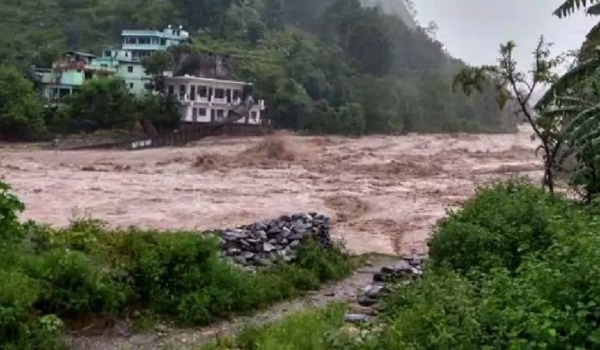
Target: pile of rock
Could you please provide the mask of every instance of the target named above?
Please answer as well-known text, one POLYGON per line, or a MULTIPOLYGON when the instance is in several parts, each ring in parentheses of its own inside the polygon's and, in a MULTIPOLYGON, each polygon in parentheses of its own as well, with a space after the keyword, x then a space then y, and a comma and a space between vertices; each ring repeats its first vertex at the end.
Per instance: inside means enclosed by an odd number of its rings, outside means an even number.
POLYGON ((268 266, 277 261, 291 262, 296 258, 298 249, 307 237, 314 237, 324 247, 329 247, 331 243, 329 228, 329 217, 314 213, 282 216, 274 220, 262 221, 233 229, 226 229, 217 231, 221 238, 222 256, 231 258, 237 263, 244 266, 268 266))
POLYGON ((422 259, 410 257, 412 258, 405 258, 393 264, 381 268, 379 272, 373 275, 373 282, 364 288, 358 297, 357 302, 360 308, 355 308, 350 312, 345 315, 345 321, 349 323, 361 323, 370 321, 381 311, 379 303, 381 299, 389 290, 390 284, 406 284, 422 276, 422 259))

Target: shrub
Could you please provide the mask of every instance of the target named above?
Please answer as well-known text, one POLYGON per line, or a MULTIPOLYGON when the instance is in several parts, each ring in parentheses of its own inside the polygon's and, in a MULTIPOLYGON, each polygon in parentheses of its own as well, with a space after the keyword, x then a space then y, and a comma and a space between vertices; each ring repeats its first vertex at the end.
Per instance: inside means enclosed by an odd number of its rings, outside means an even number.
POLYGON ((24 210, 24 206, 12 192, 10 186, 0 181, 0 242, 5 243, 21 238, 23 231, 21 225, 17 222, 17 214, 24 210))
POLYGON ((577 236, 565 235, 540 258, 525 258, 516 275, 505 269, 494 269, 486 273, 466 276, 442 269, 430 269, 422 282, 396 292, 387 301, 388 328, 379 338, 376 348, 384 349, 591 349, 600 347, 600 334, 597 329, 600 319, 600 282, 595 278, 600 272, 600 238, 595 231, 590 230, 577 236))
POLYGON ((195 232, 161 232, 132 229, 111 231, 101 222, 91 219, 75 220, 68 228, 57 230, 33 223, 19 224, 16 214, 24 207, 9 191, 8 185, 0 184, 0 251, 0 349, 60 349, 61 317, 70 320, 119 313, 131 308, 139 308, 191 325, 204 325, 216 319, 257 309, 319 287, 322 282, 343 277, 352 270, 353 265, 342 245, 325 249, 311 240, 299 250, 297 263, 292 264, 279 264, 252 274, 228 263, 219 256, 220 246, 216 237, 195 232))
POLYGON ((32 257, 27 263, 29 275, 37 279, 42 284, 42 291, 36 303, 36 308, 45 313, 51 313, 66 317, 72 318, 90 315, 116 312, 126 300, 126 287, 115 283, 102 267, 100 262, 80 252, 63 249, 55 249, 45 254, 37 257, 32 257))
POLYGON ((435 242, 436 251, 422 281, 394 291, 385 300, 386 311, 383 318, 386 322, 386 330, 371 339, 370 343, 362 345, 361 349, 590 349, 600 347, 600 284, 595 277, 600 273, 600 238, 597 234, 600 224, 595 207, 580 207, 560 198, 552 199, 529 185, 509 182, 480 191, 462 210, 446 219, 436 233, 435 242), (469 256, 466 248, 461 250, 461 244, 472 242, 473 256, 469 256))
POLYGON ((0 348, 8 350, 35 349, 47 349, 51 350, 63 348, 59 336, 63 324, 51 315, 41 318, 34 317, 33 306, 41 292, 39 284, 33 279, 17 271, 8 271, 0 270, 0 348))
POLYGON ((555 199, 538 188, 519 180, 513 180, 478 190, 475 196, 466 202, 459 211, 449 213, 447 217, 441 220, 429 243, 429 254, 434 264, 448 266, 455 270, 466 273, 475 268, 485 271, 497 267, 504 267, 512 271, 516 270, 521 263, 522 257, 528 254, 542 252, 551 246, 558 226, 563 223, 555 221, 557 217, 571 211, 572 205, 563 200, 555 199))

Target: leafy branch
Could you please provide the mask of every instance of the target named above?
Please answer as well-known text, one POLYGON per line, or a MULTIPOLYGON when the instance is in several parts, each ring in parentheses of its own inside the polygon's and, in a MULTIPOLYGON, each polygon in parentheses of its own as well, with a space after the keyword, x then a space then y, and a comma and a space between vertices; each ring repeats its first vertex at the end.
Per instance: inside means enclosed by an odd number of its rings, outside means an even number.
POLYGON ((545 113, 545 109, 534 109, 530 107, 531 98, 539 87, 555 83, 559 77, 554 72, 555 68, 564 62, 563 56, 551 57, 550 44, 541 36, 533 53, 533 64, 531 70, 527 72, 519 71, 513 54, 516 44, 510 41, 500 46, 500 57, 497 64, 478 67, 469 67, 456 74, 453 84, 454 91, 459 85, 465 94, 470 95, 474 90, 482 91, 486 84, 492 84, 496 87, 498 105, 502 108, 510 101, 518 106, 517 114, 523 115, 533 130, 536 137, 541 141, 541 146, 537 149, 543 151, 544 167, 544 179, 543 183, 552 194, 554 190, 554 170, 556 166, 556 156, 562 144, 563 139, 560 135, 561 119, 556 113, 545 113))

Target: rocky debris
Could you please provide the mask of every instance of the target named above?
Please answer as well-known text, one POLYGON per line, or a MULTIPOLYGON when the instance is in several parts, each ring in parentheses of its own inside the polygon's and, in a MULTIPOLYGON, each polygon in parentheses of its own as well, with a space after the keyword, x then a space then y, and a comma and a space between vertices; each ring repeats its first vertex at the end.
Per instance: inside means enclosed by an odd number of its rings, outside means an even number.
POLYGON ((365 314, 349 314, 347 313, 344 317, 344 321, 348 323, 363 323, 369 321, 370 318, 371 317, 365 314))
POLYGON ((227 229, 217 231, 221 238, 222 256, 231 258, 237 264, 244 266, 268 266, 279 261, 290 262, 296 259, 297 252, 306 238, 311 237, 316 239, 318 243, 327 248, 331 245, 329 229, 329 218, 315 213, 282 216, 277 219, 257 222, 253 224, 239 227, 234 229, 227 229))
POLYGON ((390 284, 398 285, 407 284, 422 276, 422 260, 418 258, 404 258, 392 264, 388 265, 382 267, 379 272, 373 275, 373 282, 362 289, 362 292, 358 296, 356 301, 359 306, 350 307, 344 319, 345 323, 357 324, 368 323, 375 319, 372 315, 377 315, 381 309, 380 301, 383 296, 388 293, 390 284))

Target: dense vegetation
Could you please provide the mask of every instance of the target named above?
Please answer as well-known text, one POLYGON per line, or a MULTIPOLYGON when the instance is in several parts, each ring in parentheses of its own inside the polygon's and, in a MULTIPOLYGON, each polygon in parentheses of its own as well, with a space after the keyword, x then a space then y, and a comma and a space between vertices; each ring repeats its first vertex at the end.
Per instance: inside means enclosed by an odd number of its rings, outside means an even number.
MULTIPOLYGON (((0 5, 0 17, 5 18, 0 25, 0 65, 15 65, 26 75, 32 65, 47 67, 66 48, 95 52, 118 41, 120 30, 126 28, 162 28, 169 24, 182 25, 193 34, 191 51, 223 54, 232 59, 236 78, 254 82, 258 96, 264 97, 269 107, 268 116, 276 126, 320 133, 362 134, 367 133, 398 133, 410 131, 473 131, 493 132, 514 130, 515 121, 510 112, 503 112, 496 106, 493 92, 487 91, 469 96, 451 93, 450 85, 452 77, 464 64, 446 54, 441 44, 430 37, 425 29, 410 30, 399 17, 383 13, 375 8, 361 7, 359 0, 221 0, 199 1, 173 0, 127 1, 70 0, 23 1, 7 0, 0 5)), ((45 128, 36 128, 13 135, 5 131, 0 137, 29 138, 43 134, 66 133, 129 126, 142 119, 145 111, 130 110, 131 101, 126 101, 124 106, 114 106, 110 113, 100 106, 86 112, 95 116, 93 120, 79 115, 79 111, 63 112, 46 117, 45 128), (69 118, 87 118, 86 126, 69 118), (54 119, 61 119, 58 125, 53 123, 54 119)), ((19 119, 39 119, 39 114, 18 115, 19 119)), ((4 102, 0 100, 0 118, 16 118, 2 112, 4 102)), ((32 97, 26 101, 40 109, 39 102, 32 97)))
MULTIPOLYGON (((337 320, 327 317, 335 308, 291 317, 276 325, 243 333, 243 337, 218 341, 207 349, 223 349, 227 348, 254 349, 269 343, 266 337, 281 339, 280 348, 303 349, 294 344, 300 340, 318 350, 354 349, 358 350, 395 349, 600 349, 600 286, 595 276, 600 272, 600 250, 598 194, 600 194, 598 139, 600 132, 600 58, 595 45, 600 37, 600 26, 595 26, 588 35, 573 69, 561 77, 552 72, 563 60, 551 57, 543 37, 534 51, 534 68, 530 75, 517 70, 513 54, 514 42, 501 45, 498 65, 466 68, 455 79, 466 93, 478 90, 485 81, 498 84, 499 104, 511 98, 519 104, 521 113, 534 129, 545 164, 543 189, 521 180, 512 180, 481 189, 457 211, 450 212, 438 225, 429 243, 430 258, 423 279, 406 286, 398 286, 387 296, 381 322, 375 327, 347 332, 337 320), (566 174, 571 188, 581 192, 583 201, 568 199, 556 193, 557 174, 566 174), (285 328, 301 319, 324 322, 325 333, 297 332, 285 328), (531 110, 528 105, 535 87, 547 84, 550 88, 531 110), (287 340, 279 332, 289 332, 292 336, 287 340)), ((563 16, 597 1, 567 0, 554 14, 563 16)), ((600 4, 588 7, 589 14, 600 14, 600 4)))
POLYGON ((584 206, 569 200, 554 196, 530 184, 514 180, 482 189, 459 210, 451 213, 435 229, 430 248, 430 260, 422 280, 409 286, 400 286, 387 297, 380 325, 363 329, 342 327, 336 305, 327 310, 292 316, 279 324, 261 329, 250 329, 235 339, 224 339, 206 349, 275 349, 273 342, 278 341, 279 348, 328 350, 445 349, 596 349, 600 343, 598 328, 600 320, 600 285, 596 277, 600 270, 600 223, 597 204, 584 206), (294 327, 303 319, 321 324, 322 332, 294 327))
POLYGON ((146 319, 155 315, 172 319, 186 325, 204 325, 216 319, 257 309, 316 288, 323 282, 343 277, 351 271, 353 264, 341 247, 336 246, 325 250, 316 243, 307 242, 300 250, 298 260, 292 264, 282 264, 251 274, 227 263, 219 255, 218 239, 210 235, 203 235, 193 232, 164 233, 131 229, 120 231, 109 231, 101 223, 91 220, 81 220, 72 223, 70 227, 58 230, 32 223, 20 224, 15 216, 25 207, 10 192, 8 186, 0 184, 0 349, 62 349, 61 335, 64 325, 84 318, 129 315, 139 311, 146 319))

